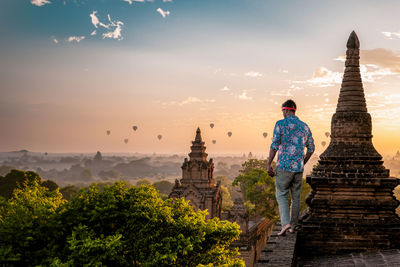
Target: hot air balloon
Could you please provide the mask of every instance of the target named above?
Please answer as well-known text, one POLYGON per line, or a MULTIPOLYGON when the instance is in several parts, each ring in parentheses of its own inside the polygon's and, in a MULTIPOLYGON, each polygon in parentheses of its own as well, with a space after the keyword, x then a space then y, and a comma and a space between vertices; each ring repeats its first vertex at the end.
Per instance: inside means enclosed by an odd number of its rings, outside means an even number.
POLYGON ((213 128, 214 127, 214 123, 210 123, 210 127, 213 128))
POLYGON ((324 148, 326 144, 326 142, 324 141, 322 141, 321 144, 324 148))
POLYGON ((212 143, 215 144, 216 144, 216 140, 212 140, 212 143))
POLYGON ((111 132, 112 131, 108 130, 106 131, 107 135, 110 135, 111 132))
POLYGON ((264 139, 265 138, 266 138, 268 134, 265 132, 263 134, 264 139))
POLYGON ((124 139, 125 144, 129 143, 128 142, 128 139, 124 139))
POLYGON ((136 131, 138 127, 136 126, 134 126, 132 127, 134 131, 136 131))
POLYGON ((328 133, 327 131, 325 134, 326 137, 329 137, 330 135, 329 131, 328 133))
POLYGON ((227 134, 230 138, 232 136, 232 132, 228 132, 227 134))
POLYGON ((162 135, 158 135, 157 137, 160 141, 162 139, 162 135))

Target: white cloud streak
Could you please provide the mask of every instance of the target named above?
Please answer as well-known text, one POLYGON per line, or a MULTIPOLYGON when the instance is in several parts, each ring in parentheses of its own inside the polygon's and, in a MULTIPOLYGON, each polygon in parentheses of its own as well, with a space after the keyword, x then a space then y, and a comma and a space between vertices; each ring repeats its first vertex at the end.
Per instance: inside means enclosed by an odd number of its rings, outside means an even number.
POLYGON ((264 75, 261 73, 253 71, 249 71, 249 72, 244 73, 244 75, 249 77, 256 78, 261 77, 264 75))
POLYGON ((253 98, 247 95, 248 91, 247 90, 243 90, 241 94, 237 96, 238 99, 245 100, 252 100, 253 98))
POLYGON ((98 24, 100 23, 99 20, 96 15, 97 11, 93 11, 89 16, 90 16, 92 24, 96 27, 94 28, 98 28, 98 24))
POLYGON ((185 99, 181 101, 177 101, 165 102, 162 103, 163 106, 183 106, 189 104, 198 103, 202 104, 211 103, 213 103, 217 101, 214 99, 202 99, 195 97, 190 96, 185 99))
POLYGON ((110 27, 115 27, 115 29, 106 33, 103 33, 103 39, 106 38, 121 40, 123 39, 121 32, 122 28, 123 22, 119 21, 112 21, 110 16, 108 13, 108 17, 110 24, 107 25, 110 27))
POLYGON ((78 42, 78 43, 86 38, 84 37, 86 36, 71 36, 66 40, 69 42, 78 42))
POLYGON ((166 16, 170 15, 170 11, 165 11, 160 8, 159 7, 156 11, 161 14, 162 17, 165 18, 166 18, 166 16))
POLYGON ((52 3, 48 0, 31 0, 31 2, 30 0, 31 4, 38 6, 42 6, 46 4, 50 4, 52 3))
POLYGON ((399 38, 400 38, 400 32, 381 32, 386 38, 390 40, 394 39, 394 37, 399 38))

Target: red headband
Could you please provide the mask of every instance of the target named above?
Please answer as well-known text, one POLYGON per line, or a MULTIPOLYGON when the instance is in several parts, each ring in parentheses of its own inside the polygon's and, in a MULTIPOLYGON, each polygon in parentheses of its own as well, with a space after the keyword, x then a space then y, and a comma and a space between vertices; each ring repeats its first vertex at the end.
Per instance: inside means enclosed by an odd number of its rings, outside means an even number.
POLYGON ((296 108, 292 107, 294 108, 290 107, 282 107, 282 110, 291 110, 296 111, 296 108))

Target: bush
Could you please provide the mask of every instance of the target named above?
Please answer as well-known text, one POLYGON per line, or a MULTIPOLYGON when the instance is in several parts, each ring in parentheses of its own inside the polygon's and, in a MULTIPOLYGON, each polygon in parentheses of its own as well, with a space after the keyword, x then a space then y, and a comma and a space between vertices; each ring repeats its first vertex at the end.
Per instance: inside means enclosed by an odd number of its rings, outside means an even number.
POLYGON ((230 243, 239 237, 240 231, 237 224, 215 218, 205 221, 206 211, 196 211, 183 199, 173 199, 162 200, 153 186, 128 187, 124 182, 118 182, 101 190, 95 183, 86 190, 82 189, 67 203, 58 191, 50 191, 34 181, 17 190, 11 199, 0 202, 0 262, 7 265, 30 265, 81 266, 85 265, 96 266, 106 265, 111 266, 178 266, 217 265, 244 266, 243 260, 237 258, 239 251, 229 249, 230 243))

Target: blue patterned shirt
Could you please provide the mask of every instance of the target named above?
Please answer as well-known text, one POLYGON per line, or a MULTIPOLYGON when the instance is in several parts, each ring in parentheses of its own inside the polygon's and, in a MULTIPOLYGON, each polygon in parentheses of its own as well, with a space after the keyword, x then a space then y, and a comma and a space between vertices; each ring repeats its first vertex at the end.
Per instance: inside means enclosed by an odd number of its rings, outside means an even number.
POLYGON ((291 172, 302 172, 304 168, 304 148, 307 147, 307 152, 312 154, 315 149, 314 142, 310 128, 295 115, 288 115, 285 119, 277 121, 274 129, 271 149, 278 151, 279 149, 277 167, 283 170, 291 172))

